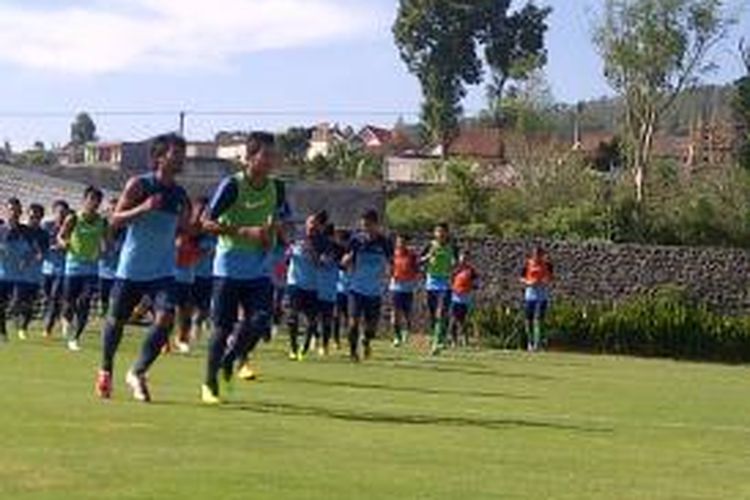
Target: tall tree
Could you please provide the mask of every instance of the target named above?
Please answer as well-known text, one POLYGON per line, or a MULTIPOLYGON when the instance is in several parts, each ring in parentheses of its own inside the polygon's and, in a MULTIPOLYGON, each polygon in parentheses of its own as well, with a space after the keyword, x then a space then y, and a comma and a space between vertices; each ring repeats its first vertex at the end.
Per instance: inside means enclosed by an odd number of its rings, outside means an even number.
POLYGON ((637 205, 642 206, 645 180, 651 159, 654 135, 660 119, 673 105, 677 97, 683 90, 696 84, 702 76, 713 68, 709 57, 711 48, 725 35, 730 20, 722 15, 723 0, 606 0, 602 17, 596 27, 594 40, 604 60, 606 77, 610 85, 622 98, 625 104, 625 128, 623 136, 630 165, 634 172, 637 205))
POLYGON ((96 126, 93 120, 89 114, 85 112, 81 112, 76 117, 74 121, 71 125, 71 135, 70 139, 72 144, 80 145, 97 140, 96 133, 96 126))
POLYGON ((482 65, 476 50, 476 36, 478 25, 477 10, 470 1, 442 0, 400 0, 397 18, 393 27, 394 37, 402 58, 410 71, 419 79, 423 92, 422 120, 428 139, 443 146, 444 151, 458 128, 460 116, 463 110, 461 103, 466 94, 466 86, 477 84, 481 81, 482 65))
POLYGON ((740 53, 746 69, 746 75, 738 80, 735 84, 735 92, 733 104, 734 112, 737 122, 741 125, 742 135, 740 138, 739 151, 739 161, 741 166, 747 170, 750 170, 750 49, 743 40, 740 44, 740 53))
POLYGON ((487 88, 490 110, 499 125, 502 121, 502 105, 506 85, 512 81, 524 81, 547 63, 547 51, 545 47, 545 38, 548 28, 547 19, 553 9, 549 7, 540 7, 530 2, 516 12, 509 14, 510 0, 482 2, 484 9, 483 17, 485 21, 480 37, 485 46, 485 59, 490 69, 491 81, 487 88))

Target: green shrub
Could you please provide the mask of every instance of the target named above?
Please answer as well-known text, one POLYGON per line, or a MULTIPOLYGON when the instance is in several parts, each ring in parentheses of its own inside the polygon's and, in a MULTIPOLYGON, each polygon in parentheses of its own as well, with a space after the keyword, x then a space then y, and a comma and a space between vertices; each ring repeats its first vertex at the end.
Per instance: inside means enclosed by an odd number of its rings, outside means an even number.
MULTIPOLYGON (((684 359, 729 362, 750 362, 750 319, 742 317, 724 316, 690 300, 681 290, 674 288, 662 288, 617 304, 582 305, 569 302, 555 303, 548 316, 546 331, 551 347, 567 350, 613 354, 665 357, 684 359)), ((489 347, 514 348, 524 345, 524 326, 521 312, 500 307, 479 310, 475 315, 475 327, 489 347)))

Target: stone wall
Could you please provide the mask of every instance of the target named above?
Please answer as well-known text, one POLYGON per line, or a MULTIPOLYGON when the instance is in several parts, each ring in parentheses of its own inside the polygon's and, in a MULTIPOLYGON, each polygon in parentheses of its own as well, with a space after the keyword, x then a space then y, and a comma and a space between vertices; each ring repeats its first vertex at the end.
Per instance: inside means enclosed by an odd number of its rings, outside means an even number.
MULTIPOLYGON (((544 242, 555 268, 556 280, 553 289, 555 297, 587 302, 618 301, 663 285, 675 285, 685 288, 691 297, 704 301, 719 311, 735 314, 750 313, 750 295, 748 278, 750 274, 750 251, 735 249, 618 245, 603 243, 580 244, 560 242, 544 242)), ((504 241, 496 239, 464 240, 461 245, 471 248, 474 262, 483 276, 483 289, 478 300, 506 304, 518 304, 523 288, 518 279, 526 255, 533 247, 533 243, 521 241, 504 241)))

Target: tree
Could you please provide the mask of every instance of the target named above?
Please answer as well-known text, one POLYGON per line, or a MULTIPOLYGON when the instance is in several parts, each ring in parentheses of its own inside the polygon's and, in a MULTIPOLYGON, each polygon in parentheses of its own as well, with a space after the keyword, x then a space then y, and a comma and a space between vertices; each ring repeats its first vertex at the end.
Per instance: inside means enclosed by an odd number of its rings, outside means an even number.
POLYGON ((508 10, 511 4, 509 0, 484 2, 486 23, 482 31, 481 38, 485 44, 485 58, 490 69, 491 81, 487 89, 491 113, 496 124, 502 124, 503 118, 502 104, 506 86, 510 80, 523 81, 545 65, 547 61, 547 51, 545 47, 545 36, 548 29, 547 19, 552 10, 549 6, 541 8, 532 3, 526 4, 522 9, 509 15, 508 10))
POLYGON ((442 145, 444 152, 459 126, 459 118, 463 111, 461 103, 466 94, 466 85, 478 84, 481 80, 482 66, 476 50, 477 17, 478 11, 471 2, 461 2, 449 0, 400 0, 397 18, 393 27, 393 32, 401 57, 411 73, 415 74, 420 82, 424 99, 422 105, 422 121, 429 141, 442 145))
POLYGON ((304 163, 308 147, 311 134, 308 128, 300 127, 291 127, 284 133, 278 135, 277 142, 279 152, 285 164, 298 166, 304 163))
POLYGON ((603 16, 596 27, 594 40, 604 60, 606 77, 610 85, 621 97, 625 105, 625 121, 623 135, 630 166, 634 173, 636 200, 639 207, 643 206, 645 178, 651 158, 654 134, 659 121, 672 106, 680 93, 698 82, 701 76, 714 68, 709 59, 710 50, 725 35, 729 20, 722 16, 722 0, 606 0, 603 16))
POLYGON ((742 128, 744 134, 740 137, 739 152, 739 162, 742 167, 750 171, 750 47, 746 46, 744 40, 740 44, 740 52, 746 68, 746 75, 738 80, 735 84, 735 93, 733 103, 733 108, 736 119, 742 128))
POLYGON ((77 115, 74 122, 71 125, 71 135, 70 139, 72 144, 77 145, 82 145, 97 140, 96 133, 96 125, 88 113, 82 112, 77 115))

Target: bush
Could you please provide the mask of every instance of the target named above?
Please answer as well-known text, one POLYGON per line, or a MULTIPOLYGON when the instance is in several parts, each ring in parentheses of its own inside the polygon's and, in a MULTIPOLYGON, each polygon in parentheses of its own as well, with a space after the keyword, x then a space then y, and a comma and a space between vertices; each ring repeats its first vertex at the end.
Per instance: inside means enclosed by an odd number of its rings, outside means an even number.
MULTIPOLYGON (((709 310, 706 306, 692 302, 679 289, 663 288, 618 304, 583 305, 566 302, 556 303, 551 310, 547 323, 548 339, 552 347, 567 350, 613 354, 665 357, 684 359, 729 362, 750 362, 750 318, 723 316, 709 310)), ((499 348, 516 348, 524 345, 525 337, 522 312, 500 307, 491 307, 477 312, 474 317, 475 326, 487 346, 499 348)))

